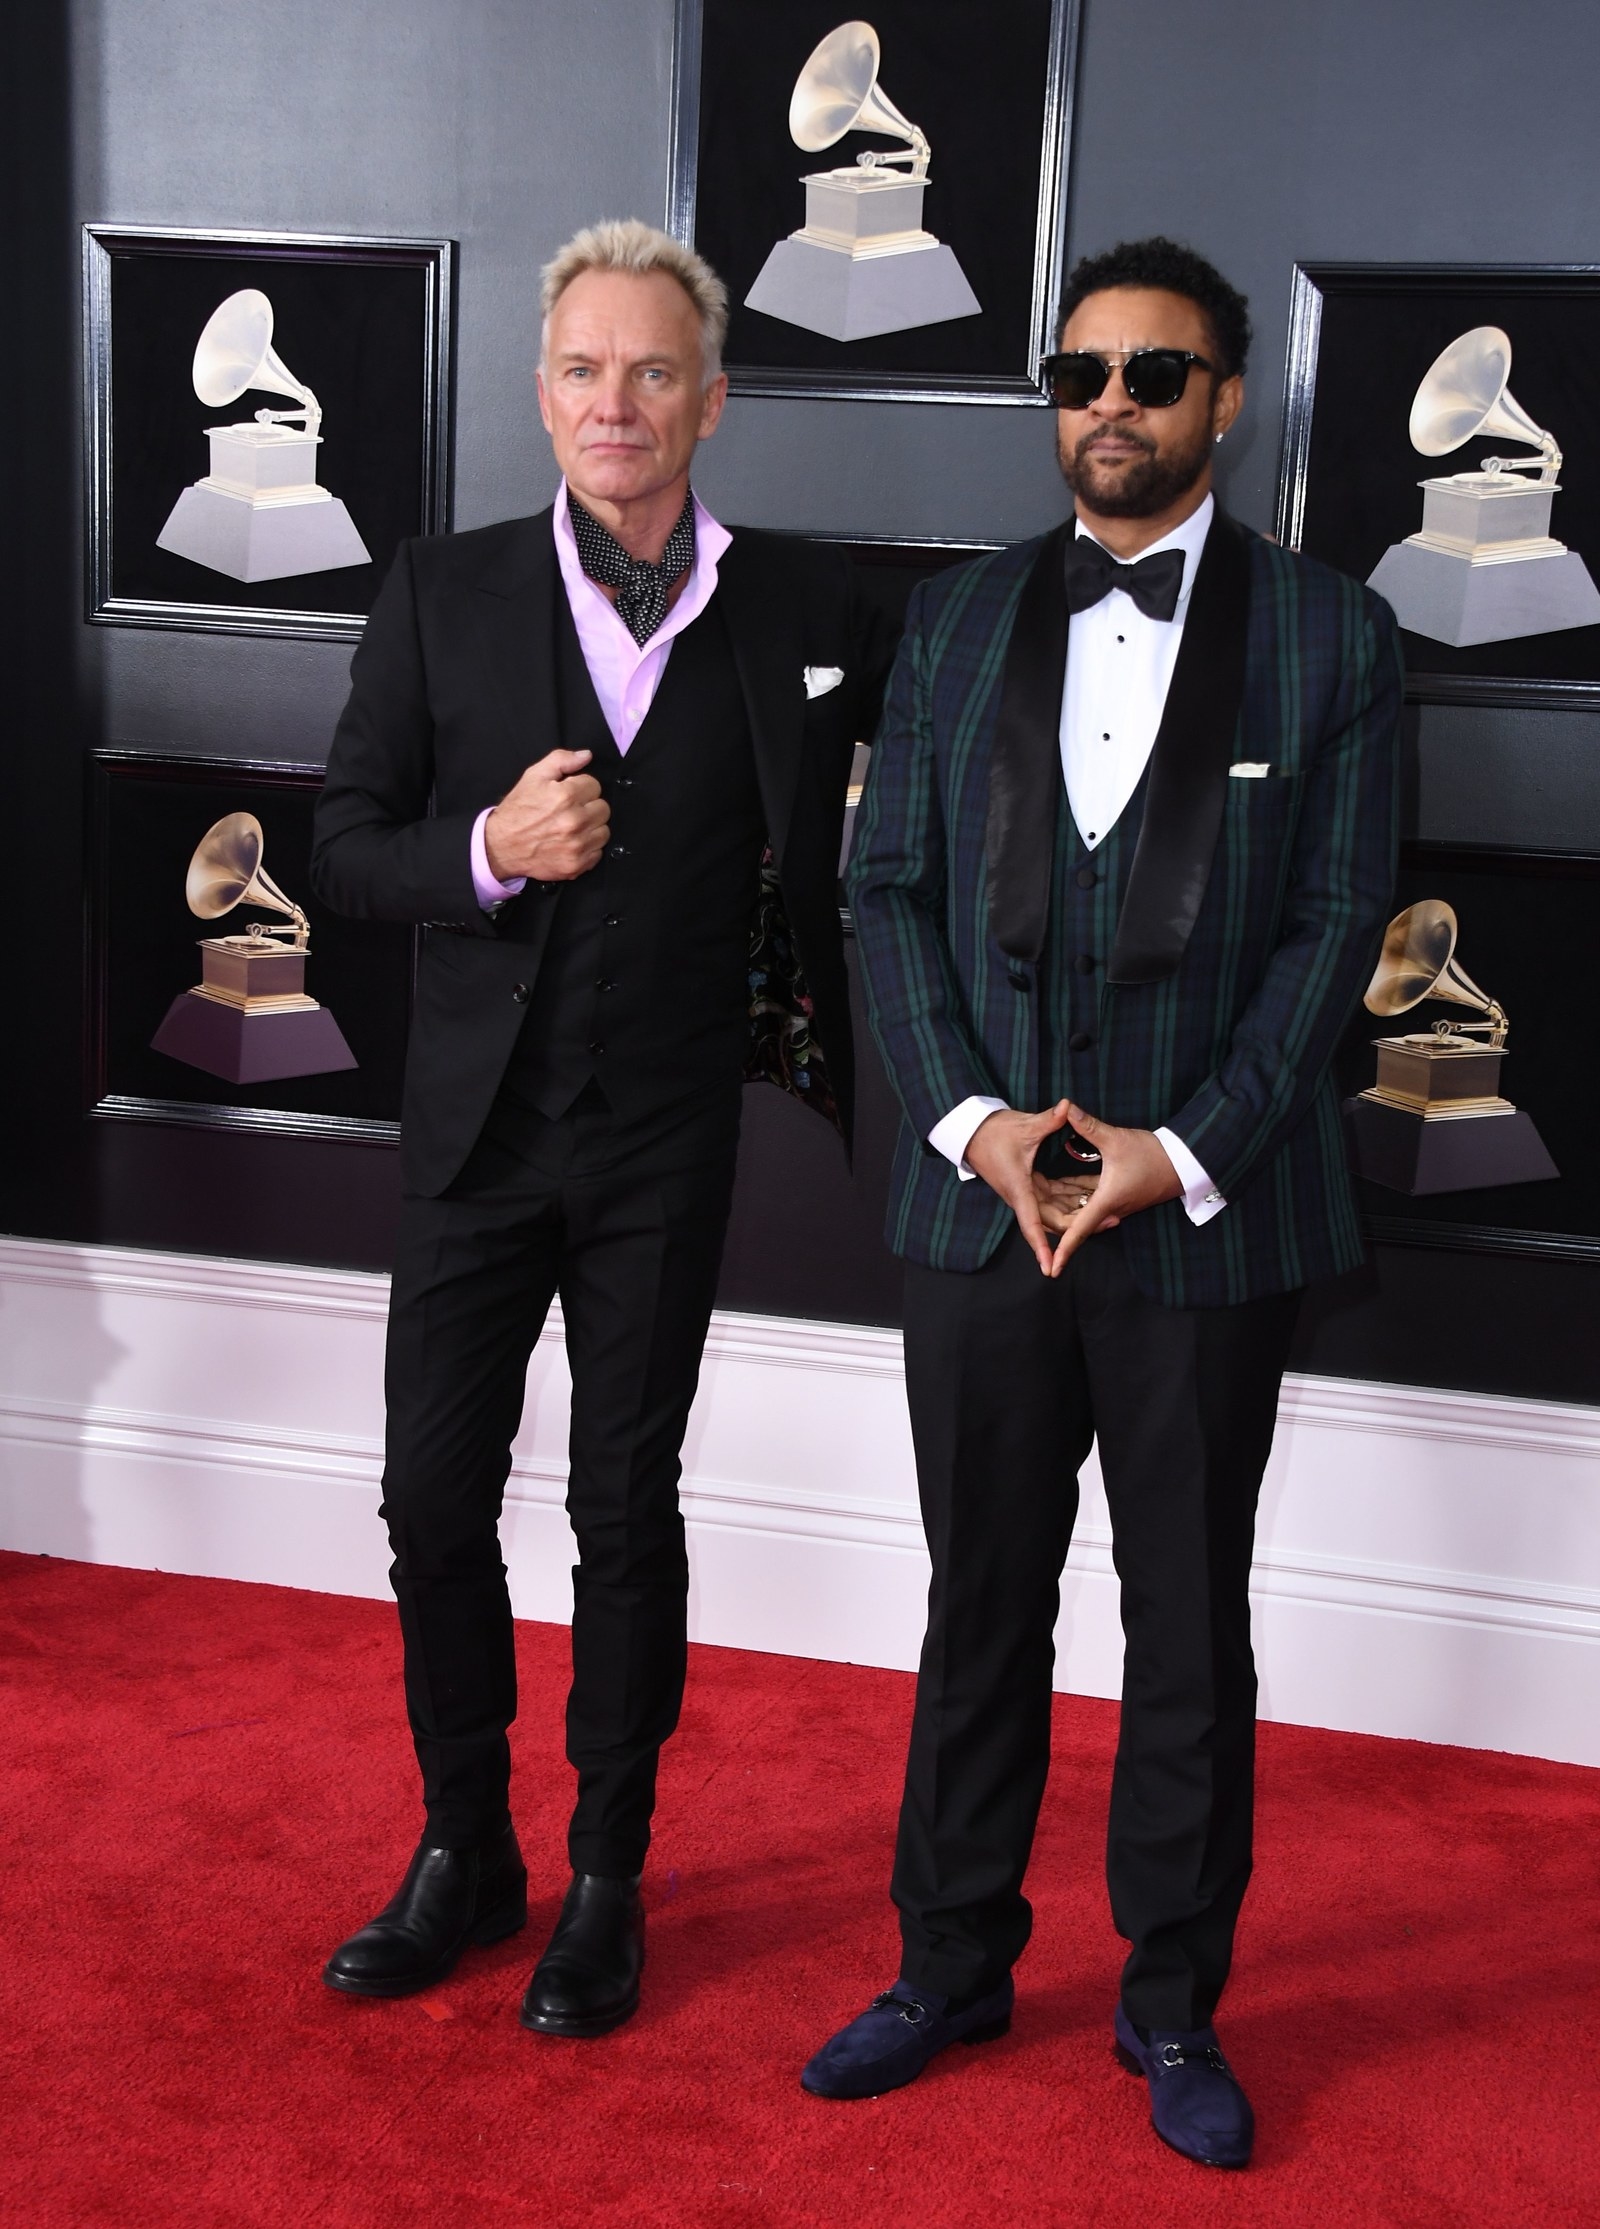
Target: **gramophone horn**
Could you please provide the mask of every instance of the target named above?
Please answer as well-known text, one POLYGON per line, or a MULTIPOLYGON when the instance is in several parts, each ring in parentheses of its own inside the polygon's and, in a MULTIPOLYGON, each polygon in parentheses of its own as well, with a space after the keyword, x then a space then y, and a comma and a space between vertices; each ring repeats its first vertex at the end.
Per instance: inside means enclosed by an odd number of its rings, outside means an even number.
POLYGON ((272 346, 274 315, 269 298, 257 289, 243 289, 227 297, 208 319, 197 344, 193 365, 193 385, 198 398, 209 407, 226 407, 250 389, 274 392, 293 398, 301 408, 291 413, 272 413, 272 417, 320 414, 314 393, 290 373, 272 346))
POLYGON ((1422 900, 1405 910, 1388 924, 1380 960, 1363 999, 1368 1011, 1386 1019, 1406 1012, 1429 998, 1462 1005, 1486 1015, 1495 1029, 1504 1032, 1506 1019, 1502 1007, 1478 987, 1454 957, 1459 925, 1453 908, 1443 900, 1422 900))
MULTIPOLYGON (((1527 443, 1540 451, 1551 479, 1559 467, 1560 453, 1553 436, 1536 424, 1508 390, 1512 343, 1502 329, 1485 325, 1462 334, 1439 355, 1419 385, 1410 414, 1409 429, 1413 446, 1425 456, 1444 456, 1480 434, 1527 443)), ((1515 460, 1527 466, 1541 460, 1515 460)))
POLYGON ((831 146, 853 129, 872 131, 907 142, 925 160, 926 140, 876 84, 882 48, 873 25, 854 19, 837 27, 818 44, 800 73, 790 103, 789 122, 792 139, 804 152, 817 153, 831 146))
POLYGON ((201 919, 214 920, 247 902, 289 916, 299 929, 306 925, 303 911, 283 893, 261 864, 265 838, 259 820, 248 812, 237 812, 224 817, 209 829, 196 848, 187 873, 185 891, 190 910, 201 919))

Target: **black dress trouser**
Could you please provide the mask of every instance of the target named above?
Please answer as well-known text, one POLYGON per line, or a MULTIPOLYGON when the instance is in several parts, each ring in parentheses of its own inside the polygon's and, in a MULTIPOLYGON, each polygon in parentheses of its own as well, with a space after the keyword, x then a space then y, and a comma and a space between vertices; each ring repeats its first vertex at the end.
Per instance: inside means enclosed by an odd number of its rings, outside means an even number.
POLYGON ((970 1276, 909 1266, 904 1324, 908 1396, 933 1574, 893 1878, 908 1982, 953 1997, 994 1988, 1024 1949, 1032 1922, 1022 1885, 1049 1765, 1054 1622, 1078 1498, 1077 1474, 1096 1438, 1110 1511, 1126 1645, 1120 1736, 1111 1791, 1107 1865, 1113 1920, 1131 1947, 1121 1982, 1124 2008, 1138 2026, 1192 2030, 1208 2023, 1229 1971, 1234 1928, 1251 1869, 1256 1684, 1247 1593, 1256 1509, 1298 1297, 1292 1293, 1218 1309, 1166 1309, 1138 1290, 1116 1231, 1092 1237, 1055 1281, 1045 1279, 1014 1229, 994 1259, 970 1276))
POLYGON ((613 1115, 593 1087, 559 1120, 499 1106, 461 1176, 443 1197, 404 1200, 391 1298, 386 1374, 388 1414, 384 1498, 404 1647, 406 1696, 432 1841, 461 1848, 491 1833, 509 1818, 509 1726, 517 1709, 512 1620, 497 1527, 530 1356, 555 1293, 560 1295, 572 1384, 568 1510, 578 1542, 566 1748, 579 1779, 568 1849, 573 1870, 626 1878, 640 1872, 648 1845, 659 1749, 677 1724, 685 1674, 687 1566, 677 1492, 682 1444, 713 1301, 732 1190, 740 1112, 738 1082, 632 1124, 613 1115))

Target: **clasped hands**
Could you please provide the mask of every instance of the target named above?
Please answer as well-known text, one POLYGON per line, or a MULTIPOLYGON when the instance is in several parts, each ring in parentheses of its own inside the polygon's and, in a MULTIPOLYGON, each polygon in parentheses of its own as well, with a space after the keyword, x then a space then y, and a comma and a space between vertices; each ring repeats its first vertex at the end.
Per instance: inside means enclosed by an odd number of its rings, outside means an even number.
POLYGON ((1154 1132, 1105 1124, 1066 1099, 1035 1115, 1000 1109, 986 1116, 965 1149, 968 1166, 1011 1206, 1021 1232, 1045 1276, 1058 1277, 1071 1254, 1097 1231, 1113 1229, 1127 1216, 1181 1194, 1182 1186, 1172 1162, 1154 1132), (1040 1176, 1032 1165, 1045 1139, 1069 1125, 1102 1156, 1099 1171, 1053 1179, 1040 1176))
POLYGON ((596 778, 584 771, 593 755, 588 751, 556 749, 526 769, 514 787, 491 812, 484 826, 485 855, 491 872, 502 883, 522 878, 545 883, 575 879, 595 867, 609 838, 610 810, 596 778))

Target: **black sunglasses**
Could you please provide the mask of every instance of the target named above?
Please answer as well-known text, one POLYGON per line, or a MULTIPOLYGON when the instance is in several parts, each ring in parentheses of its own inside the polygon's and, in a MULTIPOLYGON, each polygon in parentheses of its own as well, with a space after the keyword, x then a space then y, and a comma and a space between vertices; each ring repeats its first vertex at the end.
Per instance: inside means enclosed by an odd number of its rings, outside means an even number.
POLYGON ((1113 366, 1120 366, 1124 388, 1134 405, 1145 408, 1173 407, 1184 394, 1191 365, 1212 372, 1214 365, 1194 352, 1164 348, 1147 348, 1134 351, 1110 351, 1106 355, 1083 351, 1052 354, 1041 362, 1041 380, 1051 400, 1062 409, 1082 410, 1103 395, 1113 366))

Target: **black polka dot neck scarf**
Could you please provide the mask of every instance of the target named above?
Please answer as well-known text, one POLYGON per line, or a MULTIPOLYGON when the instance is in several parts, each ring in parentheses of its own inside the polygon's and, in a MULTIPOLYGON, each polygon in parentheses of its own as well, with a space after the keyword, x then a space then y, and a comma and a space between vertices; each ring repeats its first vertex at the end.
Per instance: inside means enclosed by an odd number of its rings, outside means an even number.
POLYGON ((643 647, 662 625, 667 612, 669 591, 673 583, 692 568, 697 553, 693 493, 687 494, 683 509, 670 534, 658 564, 633 559, 613 535, 581 505, 568 490, 568 509, 582 568, 588 577, 617 591, 615 608, 637 643, 643 647))

